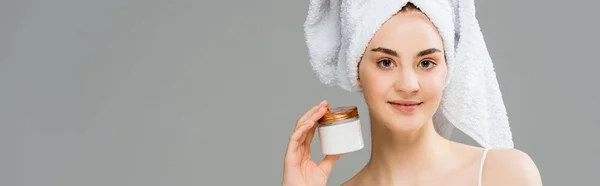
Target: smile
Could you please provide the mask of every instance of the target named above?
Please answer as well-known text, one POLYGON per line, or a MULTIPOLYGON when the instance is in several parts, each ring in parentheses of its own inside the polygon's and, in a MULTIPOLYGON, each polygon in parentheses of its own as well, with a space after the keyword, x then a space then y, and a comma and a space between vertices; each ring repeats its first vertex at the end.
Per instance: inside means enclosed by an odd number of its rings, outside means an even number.
POLYGON ((389 103, 391 104, 393 108, 404 113, 411 113, 415 111, 423 102, 409 101, 391 101, 387 103, 389 103))

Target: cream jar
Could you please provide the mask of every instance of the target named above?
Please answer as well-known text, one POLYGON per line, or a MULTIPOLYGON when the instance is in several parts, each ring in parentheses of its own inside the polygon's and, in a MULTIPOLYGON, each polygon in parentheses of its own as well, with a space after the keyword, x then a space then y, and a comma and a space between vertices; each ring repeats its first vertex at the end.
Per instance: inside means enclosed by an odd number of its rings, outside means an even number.
POLYGON ((322 153, 326 155, 341 154, 347 153, 359 150, 364 147, 364 143, 361 126, 357 109, 355 106, 344 106, 330 109, 328 113, 323 116, 318 122, 318 130, 321 148, 322 153))

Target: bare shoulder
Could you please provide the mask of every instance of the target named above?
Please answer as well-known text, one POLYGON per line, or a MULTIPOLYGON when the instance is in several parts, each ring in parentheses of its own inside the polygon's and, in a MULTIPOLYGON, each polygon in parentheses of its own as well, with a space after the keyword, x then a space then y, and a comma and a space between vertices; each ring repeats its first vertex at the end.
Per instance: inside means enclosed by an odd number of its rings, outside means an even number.
POLYGON ((517 149, 510 149, 493 149, 489 150, 484 164, 483 173, 483 185, 489 186, 500 185, 525 186, 541 186, 542 184, 540 173, 535 163, 527 153, 517 149))

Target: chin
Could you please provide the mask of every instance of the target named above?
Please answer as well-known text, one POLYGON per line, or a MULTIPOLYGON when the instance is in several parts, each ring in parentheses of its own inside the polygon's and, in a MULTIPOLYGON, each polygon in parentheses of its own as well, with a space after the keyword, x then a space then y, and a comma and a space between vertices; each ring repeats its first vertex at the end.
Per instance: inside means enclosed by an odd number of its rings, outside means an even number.
POLYGON ((386 124, 389 129, 394 132, 404 133, 408 133, 416 131, 420 129, 424 126, 427 121, 426 119, 421 116, 423 115, 414 115, 412 116, 391 116, 394 118, 390 118, 390 122, 385 122, 388 124, 386 124))

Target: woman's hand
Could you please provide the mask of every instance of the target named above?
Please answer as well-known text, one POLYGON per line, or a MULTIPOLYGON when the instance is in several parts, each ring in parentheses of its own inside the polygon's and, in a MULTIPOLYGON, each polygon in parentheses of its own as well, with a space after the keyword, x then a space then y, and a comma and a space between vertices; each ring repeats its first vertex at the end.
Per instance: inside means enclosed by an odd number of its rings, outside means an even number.
POLYGON ((326 155, 321 163, 317 164, 311 158, 311 153, 310 146, 315 133, 317 122, 322 116, 328 112, 328 105, 327 101, 324 101, 312 108, 298 119, 296 123, 296 129, 291 135, 287 150, 284 159, 284 163, 283 186, 303 186, 326 185, 328 176, 329 176, 335 162, 339 159, 341 155, 326 155))

